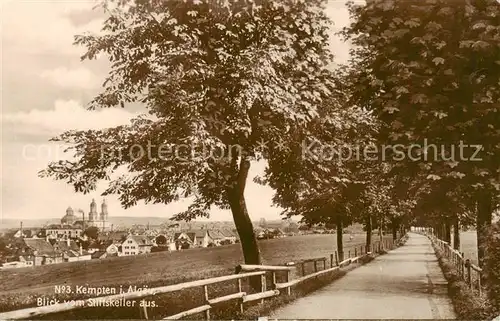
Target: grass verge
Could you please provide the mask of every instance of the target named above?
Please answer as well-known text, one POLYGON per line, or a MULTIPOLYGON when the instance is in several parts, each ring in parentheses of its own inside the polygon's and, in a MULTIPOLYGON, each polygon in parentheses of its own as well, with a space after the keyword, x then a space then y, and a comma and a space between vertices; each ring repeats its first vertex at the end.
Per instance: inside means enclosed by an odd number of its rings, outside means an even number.
POLYGON ((455 270, 449 260, 445 256, 443 251, 433 244, 433 247, 444 276, 448 282, 448 293, 452 301, 458 319, 465 320, 492 320, 495 316, 494 310, 487 298, 478 296, 477 294, 470 290, 467 284, 455 270))

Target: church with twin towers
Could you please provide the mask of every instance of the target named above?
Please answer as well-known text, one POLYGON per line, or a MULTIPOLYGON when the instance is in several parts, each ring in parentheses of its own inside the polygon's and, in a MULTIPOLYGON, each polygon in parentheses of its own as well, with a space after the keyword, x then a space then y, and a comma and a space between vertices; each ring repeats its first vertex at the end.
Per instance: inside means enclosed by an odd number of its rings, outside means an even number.
POLYGON ((107 204, 105 200, 102 201, 100 212, 98 214, 97 204, 93 198, 90 205, 90 210, 86 218, 83 210, 78 210, 81 214, 81 218, 74 214, 74 210, 70 207, 66 210, 66 214, 61 220, 61 224, 66 225, 81 225, 83 229, 93 226, 97 227, 101 231, 109 231, 111 226, 109 220, 108 208, 107 204))

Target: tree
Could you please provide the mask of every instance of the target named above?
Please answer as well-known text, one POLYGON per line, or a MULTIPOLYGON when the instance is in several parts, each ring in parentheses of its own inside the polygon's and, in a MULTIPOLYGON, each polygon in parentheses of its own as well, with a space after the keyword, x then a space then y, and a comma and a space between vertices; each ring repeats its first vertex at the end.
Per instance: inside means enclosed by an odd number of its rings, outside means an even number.
POLYGON ((165 245, 167 242, 167 238, 163 235, 158 235, 156 238, 156 244, 159 245, 165 245))
POLYGON ((263 228, 267 228, 267 222, 265 218, 261 218, 259 222, 259 227, 263 228))
POLYGON ((131 102, 142 102, 153 117, 138 117, 130 125, 102 130, 66 132, 54 140, 72 144, 70 150, 75 152, 76 160, 53 162, 41 175, 64 180, 73 185, 77 192, 87 193, 96 188, 96 183, 101 180, 110 180, 104 195, 117 194, 125 209, 141 201, 166 204, 184 197, 190 197, 194 200, 188 210, 175 216, 175 220, 189 220, 202 216, 207 217, 212 206, 230 209, 241 241, 245 264, 261 264, 260 255, 244 195, 248 175, 252 160, 271 157, 262 147, 263 143, 277 141, 317 117, 316 105, 331 93, 326 70, 331 60, 328 41, 328 19, 324 12, 324 0, 298 1, 242 1, 202 0, 136 1, 103 1, 102 5, 108 17, 103 26, 104 34, 76 36, 76 44, 85 46, 84 60, 95 59, 98 54, 106 54, 113 65, 102 91, 90 104, 90 109, 123 106, 131 102), (113 171, 124 166, 133 176, 112 178, 113 171))
POLYGON ((88 236, 90 239, 97 240, 98 238, 99 233, 99 229, 98 228, 94 226, 89 226, 91 227, 86 228, 84 232, 84 234, 88 236))
POLYGON ((496 310, 496 314, 491 316, 492 318, 496 316, 500 311, 500 264, 497 263, 500 262, 500 223, 496 223, 491 226, 487 236, 487 252, 488 254, 485 259, 485 271, 484 275, 487 282, 487 293, 490 300, 492 304, 496 310))
MULTIPOLYGON (((406 1, 391 1, 373 0, 363 6, 349 5, 353 24, 344 30, 344 34, 355 46, 352 52, 353 62, 359 71, 353 95, 353 103, 372 109, 382 123, 378 142, 392 146, 399 146, 404 155, 413 155, 413 160, 408 157, 392 162, 400 176, 424 177, 432 183, 444 179, 452 179, 455 185, 460 185, 467 195, 472 195, 477 205, 476 211, 479 261, 482 266, 485 230, 491 223, 491 214, 498 201, 500 186, 498 174, 500 159, 500 151, 497 147, 500 142, 500 114, 498 110, 500 91, 498 84, 500 47, 499 26, 500 6, 495 0, 474 0, 448 1, 444 0, 406 1), (475 157, 478 150, 478 144, 482 146, 481 157, 475 157), (426 145, 426 139, 432 139, 432 144, 426 145)), ((393 160, 401 154, 394 150, 389 157, 393 160)))

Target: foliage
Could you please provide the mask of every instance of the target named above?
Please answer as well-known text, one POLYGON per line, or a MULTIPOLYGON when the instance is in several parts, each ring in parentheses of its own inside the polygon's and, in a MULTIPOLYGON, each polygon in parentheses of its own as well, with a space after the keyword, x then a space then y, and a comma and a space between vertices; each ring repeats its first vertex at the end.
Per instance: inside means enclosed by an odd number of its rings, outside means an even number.
POLYGON ((129 178, 123 176, 111 181, 105 194, 116 193, 125 207, 133 206, 140 200, 157 203, 168 203, 183 197, 194 196, 195 202, 188 212, 180 214, 179 218, 189 219, 199 215, 206 216, 211 205, 228 207, 227 190, 237 179, 242 166, 249 157, 256 157, 259 139, 267 141, 287 132, 287 128, 314 117, 316 113, 314 105, 330 92, 324 69, 329 60, 327 28, 328 20, 322 11, 323 1, 263 1, 258 5, 250 1, 170 1, 157 2, 139 1, 109 9, 110 1, 103 2, 109 16, 104 25, 105 34, 77 36, 76 43, 88 49, 82 59, 94 59, 98 53, 107 54, 113 66, 102 93, 92 101, 90 108, 111 107, 134 101, 142 101, 155 119, 141 117, 133 121, 131 125, 96 131, 70 131, 55 139, 70 143, 79 160, 54 162, 42 173, 72 184, 78 192, 90 192, 98 180, 109 179, 112 171, 123 165, 136 176, 129 178), (152 144, 151 155, 158 156, 158 146, 162 144, 170 148, 184 144, 192 144, 194 154, 203 156, 201 148, 228 156, 215 159, 204 157, 194 157, 184 161, 170 157, 133 159, 129 152, 134 143, 145 147, 152 144), (106 152, 104 160, 101 154, 103 147, 106 152), (238 167, 238 155, 243 159, 238 167), (237 145, 239 150, 230 150, 237 145))
POLYGON ((444 159, 427 161, 433 149, 418 149, 415 154, 425 156, 416 162, 406 158, 393 164, 401 169, 410 166, 413 170, 417 166, 428 175, 428 179, 437 180, 447 177, 454 178, 456 183, 469 185, 475 190, 500 187, 497 174, 500 152, 495 146, 500 142, 498 103, 500 96, 499 78, 500 72, 500 46, 500 6, 495 0, 461 1, 432 0, 420 1, 386 1, 376 0, 363 7, 351 4, 350 9, 355 21, 343 34, 357 46, 353 51, 354 61, 367 69, 358 74, 353 100, 375 111, 382 123, 379 139, 392 145, 399 144, 407 152, 413 144, 424 143, 423 139, 432 139, 433 144, 446 147, 444 159), (468 161, 474 151, 466 149, 463 155, 469 159, 461 159, 458 151, 448 148, 453 144, 458 146, 461 140, 465 145, 483 144, 484 150, 481 154, 483 161, 479 162, 468 161))
POLYGON ((98 239, 99 231, 98 227, 93 226, 89 226, 91 227, 86 228, 84 232, 84 234, 90 238, 91 239, 96 240, 98 239))
POLYGON ((164 235, 160 235, 156 237, 156 244, 161 245, 165 245, 167 243, 167 239, 164 235))
POLYGON ((486 245, 486 249, 485 266, 484 268, 485 272, 485 276, 487 287, 488 295, 492 303, 495 307, 498 315, 500 312, 500 223, 497 223, 490 228, 486 245))
POLYGON ((324 11, 325 0, 244 1, 226 0, 193 0, 144 1, 111 0, 101 3, 107 15, 102 34, 76 36, 76 44, 84 46, 87 51, 81 59, 94 59, 100 54, 106 54, 113 66, 104 84, 104 90, 92 100, 90 108, 124 106, 128 103, 139 102, 146 106, 150 117, 141 116, 133 120, 130 125, 101 130, 69 131, 54 139, 70 144, 77 160, 53 162, 41 175, 63 180, 73 185, 77 192, 87 193, 95 189, 98 181, 110 181, 103 195, 117 194, 125 209, 140 202, 167 204, 190 196, 193 200, 187 211, 175 215, 174 219, 188 221, 197 217, 207 217, 212 206, 231 209, 247 263, 258 264, 260 260, 256 241, 244 198, 244 191, 252 159, 279 157, 280 153, 267 150, 263 145, 300 131, 311 121, 318 118, 317 106, 331 94, 333 85, 327 68, 331 61, 328 39, 329 20, 324 11), (112 177, 118 168, 125 168, 129 174, 112 177))
POLYGON ((393 177, 409 177, 416 200, 422 201, 426 210, 419 213, 446 221, 457 216, 469 225, 469 209, 474 208, 478 231, 479 262, 482 263, 485 228, 491 223, 491 213, 498 204, 500 192, 500 126, 499 102, 500 97, 500 4, 494 0, 458 0, 391 1, 375 0, 362 7, 351 2, 349 8, 353 23, 341 33, 355 45, 352 51, 353 79, 352 103, 372 110, 381 124, 377 139, 380 144, 391 146, 387 155, 393 177), (430 197, 439 201, 429 202, 430 197))

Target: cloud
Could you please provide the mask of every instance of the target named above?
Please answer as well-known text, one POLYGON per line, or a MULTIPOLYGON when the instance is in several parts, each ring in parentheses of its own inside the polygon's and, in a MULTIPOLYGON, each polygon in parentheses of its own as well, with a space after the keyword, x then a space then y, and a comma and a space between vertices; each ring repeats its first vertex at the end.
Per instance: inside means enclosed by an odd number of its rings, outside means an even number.
POLYGON ((79 55, 83 53, 83 49, 73 45, 74 36, 85 31, 95 32, 100 30, 102 20, 98 19, 93 20, 86 24, 78 27, 73 24, 68 15, 73 12, 87 11, 91 11, 95 5, 95 1, 20 1, 10 1, 2 3, 2 35, 3 47, 15 52, 25 54, 47 54, 53 53, 58 54, 79 55))
POLYGON ((94 111, 86 110, 77 100, 57 100, 54 104, 54 108, 49 110, 39 110, 35 109, 28 112, 21 112, 7 113, 2 115, 2 124, 11 125, 16 125, 17 128, 23 128, 28 129, 31 133, 38 131, 42 134, 45 133, 56 134, 62 131, 74 129, 76 130, 97 129, 113 127, 129 123, 132 118, 139 115, 136 113, 132 113, 124 109, 115 108, 111 108, 94 111))
POLYGON ((41 79, 45 79, 50 81, 57 86, 63 88, 76 88, 89 89, 96 88, 100 86, 100 80, 88 69, 83 67, 79 67, 74 69, 69 69, 64 67, 60 67, 55 69, 49 70, 44 70, 40 75, 41 79))

